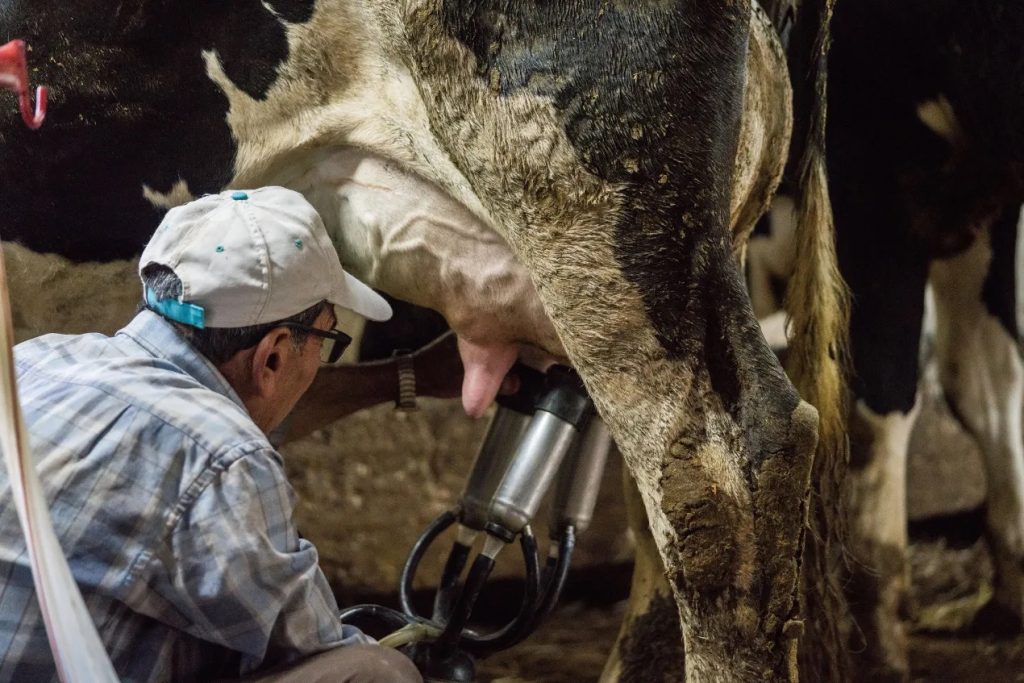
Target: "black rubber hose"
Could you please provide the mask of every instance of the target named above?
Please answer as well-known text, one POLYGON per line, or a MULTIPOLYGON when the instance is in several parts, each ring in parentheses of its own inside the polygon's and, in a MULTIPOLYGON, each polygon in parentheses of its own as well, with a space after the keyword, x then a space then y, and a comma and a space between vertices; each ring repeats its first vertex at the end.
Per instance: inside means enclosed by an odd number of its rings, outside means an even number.
POLYGON ((450 510, 443 513, 430 523, 413 546, 402 570, 399 588, 399 599, 402 610, 407 617, 426 620, 421 616, 417 614, 412 602, 412 584, 420 562, 426 551, 436 538, 454 523, 458 517, 455 512, 450 510))
POLYGON ((366 628, 367 623, 379 624, 383 626, 383 630, 389 633, 396 631, 411 623, 415 622, 414 618, 409 617, 396 610, 384 606, 371 604, 362 604, 347 608, 339 613, 339 619, 344 623, 352 625, 365 631, 370 629, 366 628))
POLYGON ((493 558, 482 554, 477 556, 471 567, 463 590, 452 611, 452 616, 435 643, 435 651, 442 656, 446 656, 456 650, 464 627, 468 621, 476 601, 486 581, 494 567, 495 562, 493 558))
POLYGON ((541 585, 541 581, 536 539, 527 525, 520 538, 526 572, 523 597, 519 612, 513 620, 497 631, 483 635, 472 632, 463 633, 464 648, 476 655, 486 655, 505 649, 524 639, 532 633, 541 585))
POLYGON ((453 545, 446 562, 434 602, 432 620, 439 624, 445 624, 450 619, 455 600, 458 593, 459 580, 467 562, 471 547, 456 541, 453 545))
POLYGON ((537 611, 531 630, 535 630, 543 620, 547 618, 556 606, 567 579, 576 542, 575 527, 570 525, 565 528, 559 541, 558 557, 552 572, 545 584, 544 593, 540 606, 537 611))

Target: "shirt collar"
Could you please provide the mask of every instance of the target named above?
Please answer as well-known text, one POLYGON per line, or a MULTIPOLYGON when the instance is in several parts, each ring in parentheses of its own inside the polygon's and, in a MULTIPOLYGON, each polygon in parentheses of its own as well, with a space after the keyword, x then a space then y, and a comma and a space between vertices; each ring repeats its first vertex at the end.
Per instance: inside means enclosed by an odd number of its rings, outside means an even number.
POLYGON ((173 325, 161 316, 149 310, 143 310, 126 326, 116 334, 128 336, 155 357, 164 359, 176 366, 209 389, 227 397, 247 411, 246 407, 237 393, 216 367, 184 338, 173 325))

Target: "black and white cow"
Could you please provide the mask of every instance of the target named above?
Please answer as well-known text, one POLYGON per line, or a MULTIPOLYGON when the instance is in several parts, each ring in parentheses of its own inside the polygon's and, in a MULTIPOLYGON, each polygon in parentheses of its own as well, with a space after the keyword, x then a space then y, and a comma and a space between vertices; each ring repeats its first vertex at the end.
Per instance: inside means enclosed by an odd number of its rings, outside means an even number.
MULTIPOLYGON (((48 126, 31 136, 9 124, 0 129, 0 229, 8 243, 19 326, 52 329, 87 314, 95 327, 104 309, 136 298, 130 266, 164 208, 225 186, 285 185, 302 191, 318 208, 347 268, 391 295, 439 310, 459 335, 466 372, 463 402, 470 414, 483 411, 523 345, 574 363, 611 429, 635 480, 683 625, 689 679, 790 678, 799 633, 798 572, 818 417, 791 386, 758 330, 738 271, 732 225, 744 236, 781 174, 789 95, 775 41, 745 1, 610 3, 603 0, 527 3, 498 0, 238 0, 231 2, 152 0, 118 3, 80 0, 55 5, 19 2, 0 11, 3 30, 30 41, 38 80, 53 84, 48 126)), ((809 341, 801 355, 808 396, 822 409, 824 441, 834 441, 838 374, 828 355, 841 335, 841 289, 834 277, 826 221, 807 220, 804 276, 810 294, 798 320, 809 341)), ((804 176, 813 201, 807 217, 824 217, 822 164, 814 154, 821 109, 797 133, 810 141, 804 176)), ((830 4, 823 0, 812 14, 824 32, 830 4)))
POLYGON ((905 628, 900 621, 907 592, 906 453, 917 402, 918 354, 927 283, 932 287, 936 308, 939 377, 949 403, 985 454, 988 478, 987 524, 998 576, 994 604, 1019 616, 1024 612, 1024 440, 1021 429, 1024 377, 1015 297, 1017 221, 1024 192, 1024 6, 1020 2, 871 2, 841 3, 836 12, 830 70, 828 149, 840 265, 853 294, 851 341, 855 397, 849 489, 854 559, 850 600, 866 642, 860 669, 874 676, 905 678, 908 672, 905 628))
MULTIPOLYGON (((840 268, 853 296, 850 337, 854 396, 851 419, 851 461, 847 481, 852 555, 848 593, 856 624, 849 637, 860 679, 901 680, 908 676, 906 617, 908 584, 906 492, 907 448, 918 407, 919 355, 928 286, 935 304, 935 344, 940 380, 951 408, 984 451, 988 479, 987 528, 997 574, 995 597, 982 616, 1019 626, 1024 609, 1024 436, 1021 429, 1024 376, 1020 344, 1018 230, 1024 188, 1024 3, 993 0, 981 3, 863 1, 840 3, 833 20, 829 75, 828 163, 840 268)), ((782 199, 773 210, 771 239, 751 241, 751 278, 757 315, 764 316, 772 310, 772 279, 786 278, 792 265, 791 205, 782 199)))

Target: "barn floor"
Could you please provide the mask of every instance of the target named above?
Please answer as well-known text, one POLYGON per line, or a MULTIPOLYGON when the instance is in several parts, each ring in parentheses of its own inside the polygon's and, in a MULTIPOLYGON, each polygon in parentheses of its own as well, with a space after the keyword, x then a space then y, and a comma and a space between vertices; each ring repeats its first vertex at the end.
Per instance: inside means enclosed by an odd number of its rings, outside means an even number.
MULTIPOLYGON (((480 680, 498 683, 582 683, 598 680, 607 652, 617 632, 620 617, 619 610, 588 606, 578 603, 564 607, 537 635, 517 648, 480 664, 480 680)), ((963 683, 1019 683, 1024 681, 1024 638, 1003 641, 949 636, 915 634, 911 643, 913 681, 935 681, 963 683)))
MULTIPOLYGON (((933 681, 1003 683, 1024 683, 1024 635, 1013 638, 969 637, 963 629, 989 591, 990 567, 986 550, 980 541, 960 547, 945 540, 930 540, 914 544, 913 567, 918 626, 911 643, 912 681, 933 681)), ((583 683, 597 680, 620 623, 623 602, 599 604, 584 596, 594 585, 603 584, 605 600, 613 592, 625 590, 626 569, 596 582, 593 577, 584 578, 586 585, 572 589, 575 599, 556 612, 534 637, 512 650, 482 662, 479 667, 480 680, 507 683, 583 683)))
MULTIPOLYGON (((564 608, 533 638, 512 651, 483 662, 480 667, 480 680, 498 683, 581 683, 598 680, 608 650, 617 632, 620 610, 588 606, 578 603, 564 608)), ((949 636, 916 634, 911 640, 913 681, 946 681, 960 683, 1019 683, 1024 681, 1024 638, 1000 641, 949 636)))

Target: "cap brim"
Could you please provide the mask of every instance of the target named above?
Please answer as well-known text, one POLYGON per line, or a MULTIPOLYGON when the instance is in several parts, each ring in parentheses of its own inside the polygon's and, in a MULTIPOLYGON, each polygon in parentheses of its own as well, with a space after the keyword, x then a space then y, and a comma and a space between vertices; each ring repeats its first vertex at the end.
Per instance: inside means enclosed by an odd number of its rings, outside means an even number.
POLYGON ((391 307, 385 299, 365 284, 346 272, 343 277, 343 281, 339 284, 329 302, 339 307, 350 310, 370 320, 377 321, 385 321, 391 318, 393 313, 391 307))

